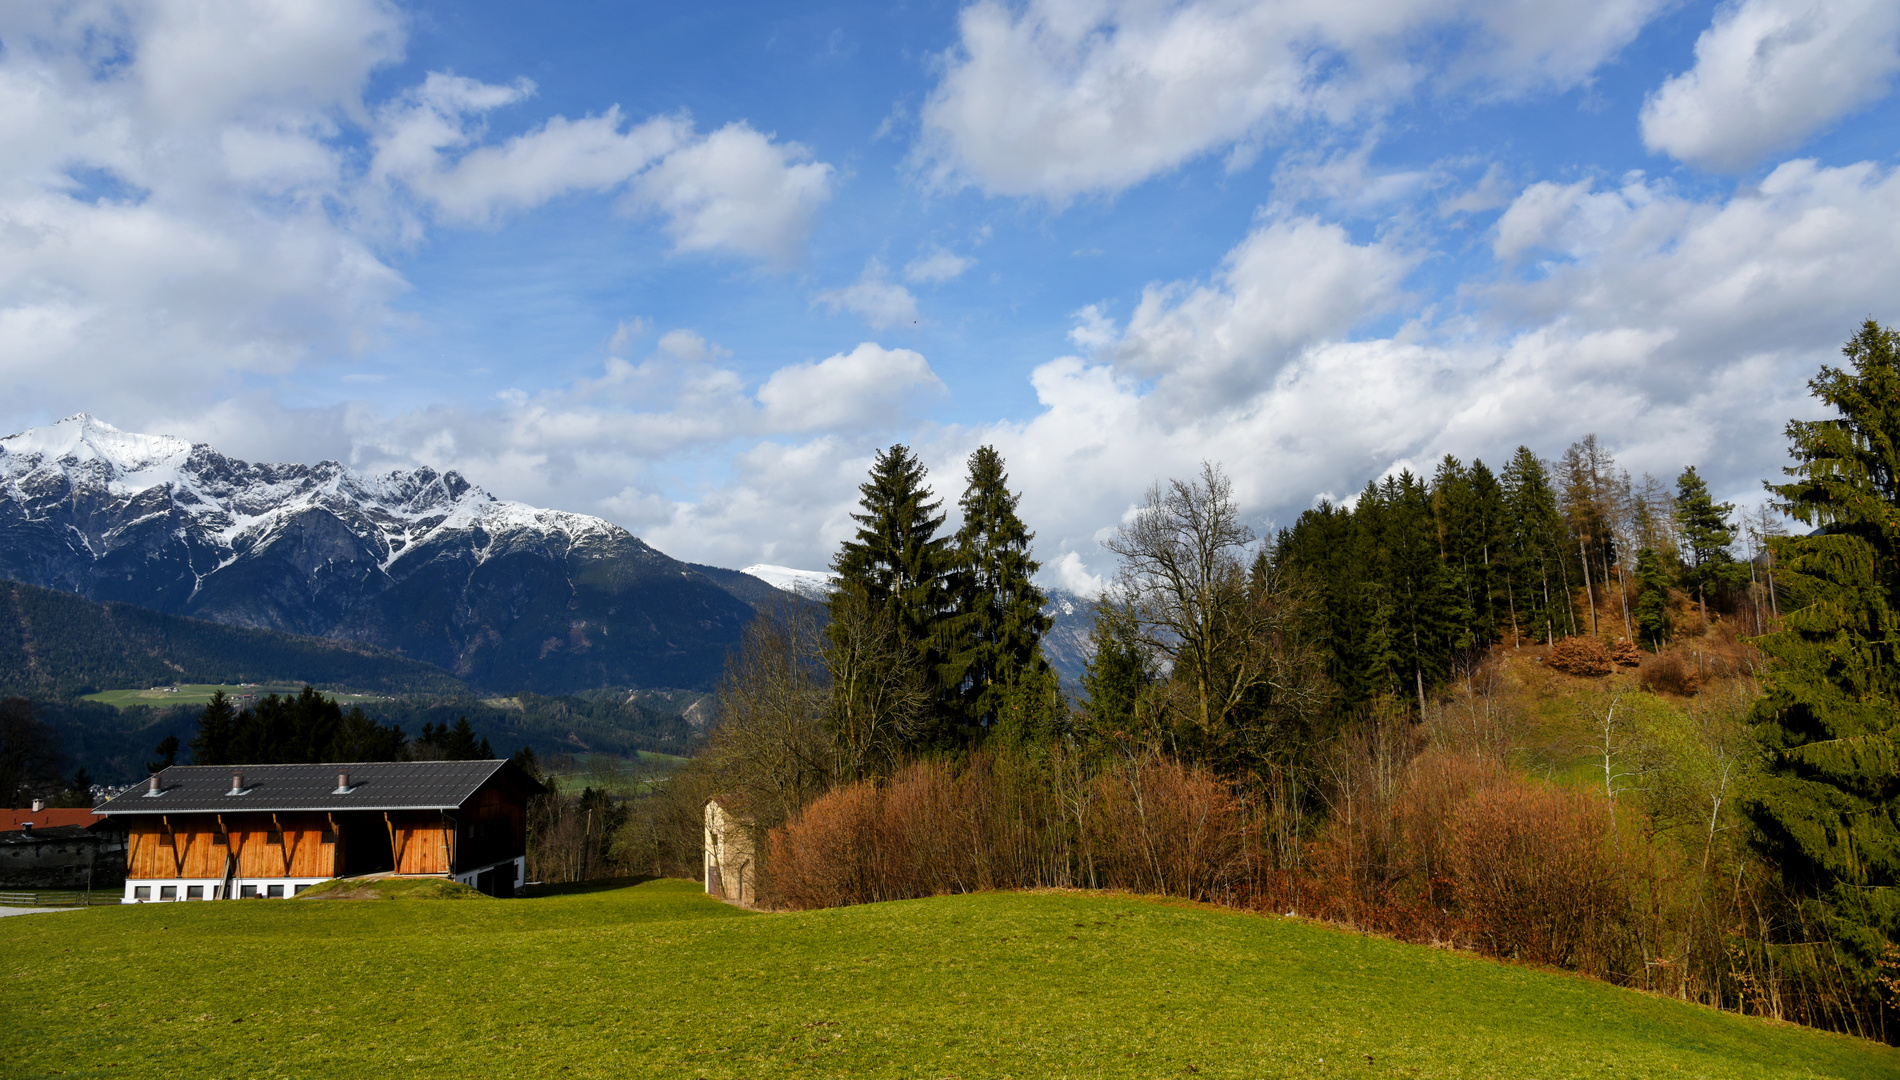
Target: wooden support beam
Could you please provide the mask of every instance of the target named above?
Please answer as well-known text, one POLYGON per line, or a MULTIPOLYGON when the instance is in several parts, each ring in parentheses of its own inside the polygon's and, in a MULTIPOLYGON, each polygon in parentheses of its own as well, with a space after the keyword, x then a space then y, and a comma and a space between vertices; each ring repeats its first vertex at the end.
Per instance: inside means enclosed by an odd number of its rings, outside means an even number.
POLYGON ((389 835, 390 847, 392 858, 392 873, 400 873, 401 859, 397 844, 396 832, 389 814, 386 810, 384 816, 389 835))

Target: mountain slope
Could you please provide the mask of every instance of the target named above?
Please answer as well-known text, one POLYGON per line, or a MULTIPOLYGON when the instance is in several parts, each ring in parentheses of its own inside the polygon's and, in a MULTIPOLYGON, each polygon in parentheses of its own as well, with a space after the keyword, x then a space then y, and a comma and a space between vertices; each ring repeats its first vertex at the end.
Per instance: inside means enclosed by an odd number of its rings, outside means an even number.
POLYGON ((422 469, 365 476, 330 460, 312 466, 249 463, 176 438, 128 433, 82 415, 0 440, 0 578, 222 623, 370 644, 437 665, 480 687, 553 693, 604 685, 710 687, 753 608, 742 595, 756 580, 672 560, 605 520, 498 500, 455 474, 422 469))
POLYGON ((440 668, 393 653, 357 644, 254 629, 238 629, 125 604, 92 602, 72 593, 0 581, 0 696, 65 697, 107 688, 138 687, 172 683, 307 682, 333 688, 385 693, 464 694, 467 688, 440 668))

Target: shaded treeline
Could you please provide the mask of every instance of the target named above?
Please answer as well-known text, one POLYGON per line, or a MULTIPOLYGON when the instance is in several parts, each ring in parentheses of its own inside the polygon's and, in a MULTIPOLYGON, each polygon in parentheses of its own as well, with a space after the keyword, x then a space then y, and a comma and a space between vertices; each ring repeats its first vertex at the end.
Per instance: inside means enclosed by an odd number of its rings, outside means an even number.
POLYGON ((1564 637, 1622 638, 1657 652, 1673 637, 1683 610, 1693 604, 1696 633, 1722 614, 1737 617, 1758 635, 1769 625, 1761 608, 1776 609, 1767 541, 1780 534, 1777 517, 1765 513, 1739 527, 1730 504, 1715 503, 1693 465, 1682 471, 1673 492, 1650 475, 1634 482, 1592 434, 1572 445, 1553 466, 1521 446, 1501 472, 1446 455, 1429 482, 1407 471, 1368 484, 1350 509, 1324 502, 1278 534, 1266 556, 1311 587, 1316 636, 1338 712, 1350 714, 1382 697, 1409 696, 1421 710, 1428 691, 1445 684, 1460 658, 1499 643, 1554 642, 1564 637), (1743 559, 1732 551, 1738 539, 1747 543, 1743 559))

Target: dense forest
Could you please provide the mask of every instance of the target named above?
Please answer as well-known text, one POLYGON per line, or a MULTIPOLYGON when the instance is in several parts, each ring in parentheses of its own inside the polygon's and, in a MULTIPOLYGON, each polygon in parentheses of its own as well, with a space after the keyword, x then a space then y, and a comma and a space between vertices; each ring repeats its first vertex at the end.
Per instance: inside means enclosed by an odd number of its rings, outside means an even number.
POLYGON ((445 670, 392 652, 352 643, 253 629, 236 628, 119 603, 94 603, 76 594, 0 580, 0 693, 47 700, 75 697, 101 690, 191 682, 212 684, 298 680, 367 693, 466 694, 468 689, 445 670))
POLYGON ((954 534, 916 456, 900 444, 879 455, 862 490, 857 532, 833 560, 840 580, 823 615, 789 605, 763 611, 729 662, 710 746, 658 796, 638 803, 612 849, 624 869, 697 874, 703 799, 716 791, 748 815, 765 862, 759 877, 767 902, 797 908, 1004 886, 1121 887, 1329 918, 1368 930, 1556 965, 1687 999, 1889 1039, 1900 1037, 1891 992, 1900 972, 1899 661, 1889 638, 1900 596, 1900 336, 1869 322, 1809 385, 1838 418, 1788 425, 1793 466, 1765 509, 1744 519, 1713 497, 1692 462, 1667 479, 1631 477, 1587 434, 1549 461, 1522 447, 1499 469, 1446 456, 1429 479, 1405 472, 1373 480, 1350 505, 1321 505, 1265 538, 1246 525, 1221 465, 1155 485, 1108 543, 1120 569, 1098 603, 1093 655, 1079 701, 1064 697, 1042 659, 1032 540, 993 448, 971 456, 954 534), (1783 536, 1783 515, 1813 531, 1783 536))

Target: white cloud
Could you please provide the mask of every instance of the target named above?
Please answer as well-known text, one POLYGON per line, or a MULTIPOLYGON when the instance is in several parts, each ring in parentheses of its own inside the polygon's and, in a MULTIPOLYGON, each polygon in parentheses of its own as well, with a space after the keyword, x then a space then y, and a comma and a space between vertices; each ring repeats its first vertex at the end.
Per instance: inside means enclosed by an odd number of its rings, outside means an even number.
POLYGON ((675 151, 639 178, 625 204, 631 209, 663 212, 677 251, 728 252, 786 263, 794 262, 801 251, 818 208, 829 199, 833 166, 809 160, 810 152, 797 143, 777 143, 742 123, 732 123, 675 151))
MULTIPOLYGON (((1389 309, 1399 297, 1399 285, 1415 259, 1380 243, 1354 244, 1341 226, 1309 218, 1263 220, 1224 260, 1213 282, 1205 285, 1178 283, 1148 287, 1118 341, 1102 354, 1117 370, 1155 381, 1154 403, 1183 415, 1216 413, 1271 386, 1285 365, 1317 341, 1339 338, 1365 319, 1389 309)), ((1100 327, 1093 316, 1076 332, 1078 340, 1100 339, 1100 327)))
POLYGON ((938 249, 931 254, 912 261, 905 266, 904 277, 914 283, 939 283, 955 279, 976 264, 976 259, 959 255, 944 249, 938 249))
POLYGON ((847 352, 816 362, 779 368, 756 394, 772 429, 782 431, 855 430, 865 428, 887 428, 909 413, 908 405, 921 395, 945 389, 922 355, 906 349, 886 349, 868 341, 847 352))
POLYGON ((1641 116, 1643 138, 1648 149, 1715 170, 1736 171, 1752 166, 1773 151, 1791 148, 1859 107, 1886 96, 1900 64, 1900 6, 1889 0, 1745 0, 1720 7, 1711 26, 1697 39, 1695 67, 1670 79, 1645 103, 1641 116))
POLYGON ((867 264, 858 281, 851 286, 819 293, 815 300, 833 311, 844 310, 859 315, 875 330, 916 323, 919 317, 915 296, 903 286, 886 280, 883 265, 873 258, 867 264))
POLYGON ((631 122, 614 109, 576 120, 554 117, 513 138, 491 143, 482 122, 492 111, 528 100, 532 83, 494 85, 438 73, 380 102, 365 97, 371 76, 403 55, 404 19, 386 0, 154 0, 0 5, 0 398, 5 413, 31 423, 46 408, 163 410, 169 402, 200 402, 252 375, 280 376, 314 361, 343 358, 375 346, 399 318, 392 305, 409 287, 385 255, 390 238, 420 239, 426 222, 488 224, 567 193, 623 188, 622 209, 657 213, 679 249, 792 261, 829 189, 830 167, 737 123, 700 136, 683 116, 631 122))
POLYGON ((1630 40, 1661 6, 1663 0, 1624 0, 1555 6, 1507 0, 1404 0, 1372 4, 1305 3, 1268 5, 1225 0, 1156 4, 1132 0, 1034 0, 1018 11, 991 0, 979 0, 961 12, 958 44, 944 58, 943 76, 924 105, 917 161, 935 184, 974 184, 993 195, 1042 196, 1058 203, 1092 192, 1115 192, 1211 151, 1232 147, 1239 168, 1275 133, 1308 121, 1347 127, 1374 116, 1433 78, 1497 95, 1575 86, 1630 40), (1447 33, 1467 44, 1449 59, 1431 55, 1430 43, 1447 33))
POLYGON ((483 136, 473 121, 485 112, 523 100, 535 91, 526 79, 506 88, 432 72, 422 84, 381 111, 371 176, 400 181, 433 206, 443 221, 490 225, 501 214, 535 207, 553 198, 580 190, 613 190, 686 141, 691 135, 691 123, 677 117, 652 118, 623 132, 619 107, 573 122, 557 115, 536 129, 497 145, 481 145, 450 161, 444 152, 466 146, 483 136))

